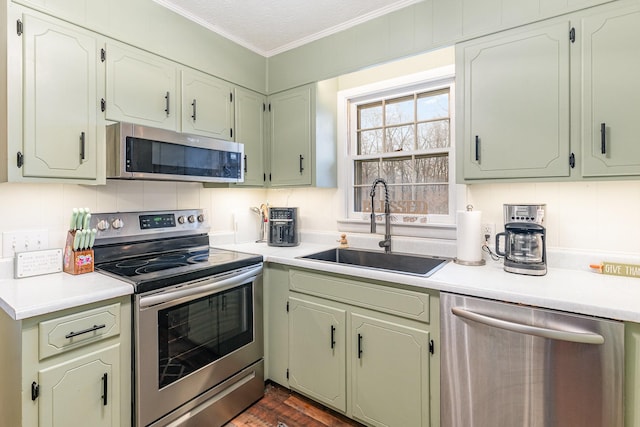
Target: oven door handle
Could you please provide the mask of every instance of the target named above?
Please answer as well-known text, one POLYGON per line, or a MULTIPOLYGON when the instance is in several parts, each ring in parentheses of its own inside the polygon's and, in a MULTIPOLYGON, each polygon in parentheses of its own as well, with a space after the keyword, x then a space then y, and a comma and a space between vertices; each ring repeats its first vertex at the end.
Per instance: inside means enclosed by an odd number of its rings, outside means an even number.
POLYGON ((199 286, 193 287, 155 294, 149 296, 141 297, 139 303, 140 308, 146 308, 155 305, 175 301, 176 299, 193 296, 210 294, 214 291, 219 291, 252 281, 262 272, 262 265, 221 280, 215 281, 199 286))

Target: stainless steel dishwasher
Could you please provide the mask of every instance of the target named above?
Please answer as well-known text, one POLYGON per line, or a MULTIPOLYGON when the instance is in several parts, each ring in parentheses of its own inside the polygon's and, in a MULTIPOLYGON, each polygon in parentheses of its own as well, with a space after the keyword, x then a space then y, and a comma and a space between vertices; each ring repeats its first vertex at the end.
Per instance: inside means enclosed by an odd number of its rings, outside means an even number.
POLYGON ((623 427, 624 324, 621 322, 458 295, 441 293, 441 427, 623 427))

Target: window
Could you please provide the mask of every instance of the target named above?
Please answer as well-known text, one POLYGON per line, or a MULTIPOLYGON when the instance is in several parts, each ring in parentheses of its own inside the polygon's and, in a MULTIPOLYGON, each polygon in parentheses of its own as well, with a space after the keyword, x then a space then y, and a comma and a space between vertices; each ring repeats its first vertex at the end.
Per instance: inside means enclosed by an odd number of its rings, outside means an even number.
MULTIPOLYGON (((349 125, 348 148, 351 178, 349 199, 350 211, 349 218, 369 220, 372 204, 370 193, 373 181, 377 178, 382 178, 387 182, 393 223, 426 224, 430 222, 452 223, 455 198, 455 189, 453 171, 453 79, 449 78, 445 80, 434 81, 362 95, 348 99, 348 121, 349 125)), ((373 203, 375 212, 379 214, 384 213, 384 190, 378 185, 373 203)))

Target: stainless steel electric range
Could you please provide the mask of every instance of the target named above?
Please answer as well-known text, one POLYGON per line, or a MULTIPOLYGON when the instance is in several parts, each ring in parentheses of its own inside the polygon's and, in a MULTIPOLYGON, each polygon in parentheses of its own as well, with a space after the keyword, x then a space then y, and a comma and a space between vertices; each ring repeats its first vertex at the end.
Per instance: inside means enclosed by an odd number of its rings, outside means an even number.
POLYGON ((131 283, 134 289, 133 332, 133 366, 134 426, 221 426, 263 395, 262 256, 209 248, 209 222, 204 210, 164 211, 93 214, 90 224, 98 230, 94 248, 97 271, 131 283))

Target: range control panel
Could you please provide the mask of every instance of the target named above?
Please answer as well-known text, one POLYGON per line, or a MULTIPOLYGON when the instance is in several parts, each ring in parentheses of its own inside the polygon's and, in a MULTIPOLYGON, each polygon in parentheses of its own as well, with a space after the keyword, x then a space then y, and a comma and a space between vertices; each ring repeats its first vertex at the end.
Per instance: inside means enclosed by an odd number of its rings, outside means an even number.
POLYGON ((159 234, 184 235, 208 233, 210 228, 207 216, 203 209, 193 209, 189 210, 161 211, 129 212, 101 213, 93 214, 91 218, 91 228, 97 228, 96 240, 104 243, 111 240, 141 240, 147 238, 152 234, 159 234))

